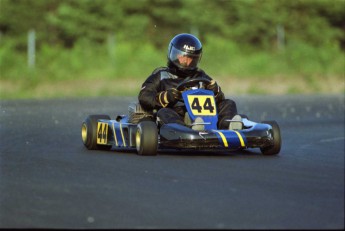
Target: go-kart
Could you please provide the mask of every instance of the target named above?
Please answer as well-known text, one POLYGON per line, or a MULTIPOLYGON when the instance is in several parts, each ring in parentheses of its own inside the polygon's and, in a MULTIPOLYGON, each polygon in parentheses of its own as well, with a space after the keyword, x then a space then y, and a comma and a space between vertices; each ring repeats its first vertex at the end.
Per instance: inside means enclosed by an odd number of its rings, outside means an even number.
POLYGON ((184 120, 185 120, 186 126, 176 123, 166 124, 162 124, 157 117, 155 112, 147 112, 141 107, 139 103, 130 103, 128 110, 128 115, 119 115, 113 120, 107 115, 90 115, 83 121, 81 130, 82 140, 87 149, 92 150, 109 150, 113 148, 115 150, 136 150, 139 155, 157 155, 158 151, 166 149, 189 150, 223 150, 233 151, 251 148, 260 148, 263 155, 275 155, 279 153, 281 148, 281 140, 280 129, 276 121, 265 121, 258 123, 249 120, 246 115, 242 115, 241 123, 243 128, 239 130, 225 130, 217 128, 218 117, 214 94, 212 91, 203 89, 203 86, 209 84, 210 80, 203 78, 188 78, 177 86, 176 89, 182 92, 182 99, 187 110, 184 120), (195 125, 201 125, 202 130, 194 130, 195 125), (202 118, 202 124, 195 121, 197 117, 202 118), (194 87, 199 85, 199 89, 194 87))

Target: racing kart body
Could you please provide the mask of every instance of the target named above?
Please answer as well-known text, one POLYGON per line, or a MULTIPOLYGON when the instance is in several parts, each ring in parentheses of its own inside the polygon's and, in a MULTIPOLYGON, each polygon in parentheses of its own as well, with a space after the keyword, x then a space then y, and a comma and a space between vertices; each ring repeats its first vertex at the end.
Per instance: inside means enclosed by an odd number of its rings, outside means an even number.
POLYGON ((107 115, 89 115, 82 124, 82 140, 85 146, 89 149, 111 149, 112 147, 116 150, 136 150, 139 155, 156 155, 158 150, 169 149, 217 150, 226 150, 233 151, 251 148, 259 148, 264 155, 275 155, 279 153, 281 148, 281 139, 279 125, 274 121, 268 121, 260 123, 249 120, 247 116, 242 115, 242 121, 243 129, 239 130, 221 130, 217 128, 218 117, 215 100, 213 92, 202 88, 196 89, 190 88, 197 83, 206 83, 210 80, 200 79, 187 79, 176 88, 182 91, 182 98, 187 110, 185 118, 186 126, 177 123, 161 124, 154 113, 149 113, 142 109, 139 103, 131 103, 129 106, 129 111, 128 115, 119 115, 113 120, 107 115), (202 125, 202 130, 194 130, 192 125, 202 125), (202 118, 203 123, 195 123, 197 117, 202 118))

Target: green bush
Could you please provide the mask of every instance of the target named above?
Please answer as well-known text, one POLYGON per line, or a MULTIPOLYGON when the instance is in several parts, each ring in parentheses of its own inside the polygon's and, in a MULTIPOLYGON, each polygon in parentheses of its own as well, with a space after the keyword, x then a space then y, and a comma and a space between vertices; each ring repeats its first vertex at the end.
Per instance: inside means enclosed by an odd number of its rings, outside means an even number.
MULTIPOLYGON (((34 91, 39 84, 49 83, 53 84, 58 82, 78 80, 82 81, 91 80, 106 81, 110 80, 123 81, 133 81, 133 85, 140 85, 153 71, 157 67, 166 65, 166 55, 167 49, 158 50, 149 43, 134 44, 128 41, 114 40, 110 43, 96 44, 86 40, 80 40, 73 47, 68 49, 60 46, 51 46, 43 44, 37 48, 36 57, 36 63, 34 68, 28 68, 26 52, 16 50, 13 42, 2 37, 0 52, 1 81, 13 82, 18 87, 19 91, 34 91)), ((234 42, 218 37, 209 37, 205 38, 203 56, 200 66, 211 76, 217 79, 224 79, 228 77, 245 79, 256 83, 258 79, 267 80, 274 78, 290 79, 291 83, 302 80, 308 83, 313 92, 319 92, 323 84, 318 80, 322 78, 335 79, 339 82, 344 76, 344 53, 335 45, 331 43, 322 47, 317 47, 296 41, 289 42, 283 51, 250 51, 239 46, 234 42)), ((246 92, 254 94, 264 93, 264 89, 260 89, 254 84, 246 92)), ((293 85, 289 88, 288 93, 299 93, 299 88, 293 85)), ((98 94, 111 94, 111 90, 103 89, 98 94)), ((79 92, 78 96, 88 94, 79 92)), ((5 97, 5 93, 1 93, 1 98, 5 97)))
MULTIPOLYGON (((116 43, 110 51, 108 44, 95 45, 89 42, 78 42, 73 48, 67 49, 57 46, 42 45, 37 51, 34 71, 28 68, 26 53, 16 51, 10 41, 3 41, 0 51, 0 57, 1 79, 12 80, 21 80, 33 75, 40 80, 57 81, 71 79, 116 78, 141 78, 148 76, 155 67, 166 65, 166 49, 158 50, 148 43, 139 46, 123 41, 116 43)), ((327 47, 314 47, 304 43, 292 42, 288 44, 283 52, 270 52, 258 51, 254 53, 244 52, 232 42, 216 38, 208 38, 206 43, 200 67, 204 69, 213 76, 254 76, 267 77, 277 75, 297 76, 304 75, 323 75, 344 76, 344 54, 335 46, 331 44, 327 47)))

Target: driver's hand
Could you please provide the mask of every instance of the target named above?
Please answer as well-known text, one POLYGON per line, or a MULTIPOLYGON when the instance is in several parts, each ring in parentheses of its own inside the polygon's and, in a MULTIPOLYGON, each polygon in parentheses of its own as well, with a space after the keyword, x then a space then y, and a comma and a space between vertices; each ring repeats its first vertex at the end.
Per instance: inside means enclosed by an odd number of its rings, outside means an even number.
POLYGON ((182 95, 180 91, 179 91, 175 88, 171 88, 166 91, 167 97, 169 103, 176 103, 178 101, 182 99, 182 95))
POLYGON ((219 93, 220 89, 220 88, 215 80, 211 80, 211 81, 206 87, 207 90, 209 90, 213 91, 215 96, 219 93))
POLYGON ((164 107, 168 105, 169 103, 173 103, 173 104, 182 99, 182 95, 180 91, 179 92, 176 88, 172 88, 165 91, 159 92, 157 95, 157 99, 160 104, 164 107))

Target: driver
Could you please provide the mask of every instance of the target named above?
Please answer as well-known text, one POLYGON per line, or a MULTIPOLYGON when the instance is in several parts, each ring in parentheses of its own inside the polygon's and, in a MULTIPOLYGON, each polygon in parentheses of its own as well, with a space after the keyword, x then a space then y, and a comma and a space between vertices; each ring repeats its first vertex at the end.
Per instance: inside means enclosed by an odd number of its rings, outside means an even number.
MULTIPOLYGON (((167 56, 168 60, 167 67, 162 67, 155 69, 142 85, 138 98, 141 106, 144 110, 151 112, 157 109, 157 119, 161 124, 174 123, 185 125, 184 118, 186 110, 182 100, 181 92, 175 88, 187 78, 205 78, 211 81, 205 88, 214 92, 218 114, 218 129, 232 129, 230 130, 242 129, 241 117, 237 113, 236 103, 230 99, 225 99, 224 94, 221 90, 216 81, 214 80, 198 67, 202 54, 202 45, 198 38, 190 34, 177 34, 169 43, 167 56)), ((196 118, 195 123, 203 122, 201 118, 196 118)), ((195 125, 194 129, 201 130, 200 125, 195 125)))

